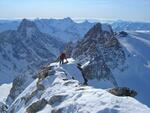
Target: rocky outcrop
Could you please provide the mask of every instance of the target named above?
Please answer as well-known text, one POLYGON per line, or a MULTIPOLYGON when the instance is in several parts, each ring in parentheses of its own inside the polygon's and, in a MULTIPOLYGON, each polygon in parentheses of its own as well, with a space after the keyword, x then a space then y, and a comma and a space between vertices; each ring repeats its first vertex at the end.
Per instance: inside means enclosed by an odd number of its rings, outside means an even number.
POLYGON ((52 66, 44 66, 46 67, 42 67, 44 68, 40 70, 37 75, 38 80, 36 86, 37 84, 37 89, 40 90, 44 90, 45 88, 43 84, 40 82, 48 76, 53 75, 56 73, 54 72, 56 71, 52 70, 52 66))
POLYGON ((0 113, 7 113, 7 110, 8 108, 4 103, 0 102, 0 113))
POLYGON ((84 79, 84 81, 83 85, 88 85, 88 81, 86 71, 85 73, 85 69, 82 69, 81 64, 78 63, 77 66, 77 68, 81 71, 83 79, 84 79))
POLYGON ((53 113, 62 113, 61 110, 57 109, 59 110, 55 109, 54 109, 50 112, 53 113))
POLYGON ((66 95, 55 95, 53 96, 52 96, 48 102, 48 104, 51 104, 49 105, 55 106, 56 104, 60 104, 65 98, 66 97, 68 96, 66 95))
POLYGON ((33 103, 33 104, 28 107, 26 111, 28 112, 26 113, 35 113, 41 110, 45 107, 48 102, 44 99, 42 99, 38 101, 33 103))
POLYGON ((83 73, 85 77, 87 80, 94 79, 96 78, 98 80, 103 80, 101 79, 105 80, 109 80, 115 87, 118 87, 117 81, 115 79, 110 69, 106 63, 105 64, 104 60, 100 60, 102 59, 98 57, 95 57, 95 59, 90 61, 91 62, 87 65, 85 66, 83 66, 83 73))
POLYGON ((122 32, 119 32, 119 36, 121 37, 125 37, 128 36, 128 33, 124 31, 120 31, 122 32))
POLYGON ((113 94, 117 96, 126 96, 135 97, 137 94, 137 92, 126 87, 119 87, 115 88, 109 89, 107 91, 111 93, 112 94, 113 94))
POLYGON ((73 47, 71 55, 74 58, 80 63, 81 63, 83 70, 87 79, 95 79, 95 78, 99 80, 104 79, 110 80, 116 87, 117 85, 117 83, 111 71, 112 70, 116 68, 117 68, 120 70, 123 68, 121 67, 125 62, 126 59, 125 54, 121 45, 115 36, 111 27, 111 26, 103 24, 98 23, 92 27, 86 34, 82 40, 81 40, 73 47), (88 61, 88 65, 87 63, 88 61))
POLYGON ((9 106, 17 97, 28 85, 29 84, 30 84, 33 79, 29 79, 29 77, 25 74, 21 75, 19 75, 14 79, 12 87, 10 91, 10 94, 8 96, 6 101, 9 106))

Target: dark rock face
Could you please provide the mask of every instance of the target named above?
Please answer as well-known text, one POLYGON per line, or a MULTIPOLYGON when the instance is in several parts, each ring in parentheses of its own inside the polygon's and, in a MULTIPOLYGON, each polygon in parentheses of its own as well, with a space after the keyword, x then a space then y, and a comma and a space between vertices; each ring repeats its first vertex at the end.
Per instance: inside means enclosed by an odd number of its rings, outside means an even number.
POLYGON ((64 99, 67 95, 55 95, 53 96, 52 96, 48 102, 50 105, 55 106, 56 104, 60 104, 64 99))
POLYGON ((19 76, 15 78, 13 82, 13 85, 10 91, 10 94, 8 96, 6 101, 9 106, 16 98, 25 88, 26 87, 28 87, 26 86, 32 81, 28 81, 28 79, 29 78, 25 76, 27 75, 17 75, 19 76), (26 81, 30 82, 29 83, 25 82, 28 84, 24 85, 25 81, 26 81))
POLYGON ((0 102, 0 113, 7 113, 7 107, 4 103, 0 102))
POLYGON ((118 88, 113 88, 108 90, 109 93, 110 91, 110 93, 115 95, 118 96, 126 96, 135 97, 137 94, 137 92, 133 90, 128 89, 130 88, 124 87, 116 87, 118 88))
POLYGON ((23 19, 22 22, 21 22, 19 27, 18 27, 17 31, 21 33, 21 35, 26 37, 27 36, 28 36, 27 32, 28 34, 28 31, 33 33, 34 35, 37 31, 37 33, 40 32, 36 25, 35 24, 35 23, 26 19, 23 19))
POLYGON ((62 111, 60 110, 54 109, 50 112, 53 113, 62 113, 62 111))
POLYGON ((87 33, 83 39, 78 42, 72 50, 71 56, 77 60, 83 65, 85 62, 89 61, 89 64, 83 67, 84 72, 86 76, 88 79, 92 79, 97 78, 98 80, 103 79, 107 79, 111 81, 115 86, 117 86, 117 82, 115 80, 111 71, 111 69, 120 68, 120 65, 123 65, 125 61, 125 54, 119 42, 115 36, 114 35, 113 31, 109 25, 104 25, 99 23, 95 25, 87 32, 87 33))
POLYGON ((42 99, 34 103, 27 108, 27 113, 35 113, 41 110, 46 106, 47 102, 45 99, 42 99))
POLYGON ((124 31, 120 31, 122 32, 119 32, 119 36, 121 37, 125 37, 128 36, 128 33, 124 31))

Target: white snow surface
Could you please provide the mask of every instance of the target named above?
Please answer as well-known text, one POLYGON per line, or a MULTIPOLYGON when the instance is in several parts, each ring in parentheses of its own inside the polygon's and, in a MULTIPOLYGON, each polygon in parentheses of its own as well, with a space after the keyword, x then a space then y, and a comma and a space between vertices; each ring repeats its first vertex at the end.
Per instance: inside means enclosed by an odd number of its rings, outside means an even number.
POLYGON ((22 101, 22 97, 28 97, 31 93, 37 89, 36 86, 37 79, 32 82, 18 97, 12 104, 9 108, 8 112, 12 110, 13 108, 14 112, 12 113, 26 113, 26 109, 33 103, 43 98, 49 101, 51 97, 56 96, 63 96, 63 100, 58 100, 53 104, 52 105, 48 104, 41 110, 37 112, 40 113, 51 113, 52 110, 59 110, 63 113, 144 113, 150 113, 150 108, 149 108, 145 105, 144 105, 135 99, 130 97, 118 97, 113 95, 102 89, 98 89, 88 86, 82 86, 78 80, 73 80, 68 77, 74 75, 80 78, 80 73, 73 59, 67 59, 69 60, 69 64, 60 65, 57 63, 50 64, 56 72, 54 75, 50 75, 40 82, 44 85, 45 89, 44 91, 39 91, 37 95, 34 95, 30 101, 25 106, 25 103, 23 99, 22 101), (68 78, 68 80, 63 80, 64 78, 68 78))
POLYGON ((10 92, 10 90, 12 87, 12 83, 8 84, 4 84, 0 85, 0 102, 6 103, 5 102, 5 101, 10 92))
POLYGON ((145 32, 128 32, 129 35, 126 37, 120 37, 118 38, 123 47, 126 52, 127 58, 126 62, 127 68, 125 69, 121 72, 116 69, 117 70, 113 70, 113 74, 114 74, 119 86, 126 86, 137 91, 138 94, 136 98, 141 102, 149 106, 150 106, 150 82, 149 84, 150 76, 150 53, 148 52, 150 49, 150 33, 145 32))

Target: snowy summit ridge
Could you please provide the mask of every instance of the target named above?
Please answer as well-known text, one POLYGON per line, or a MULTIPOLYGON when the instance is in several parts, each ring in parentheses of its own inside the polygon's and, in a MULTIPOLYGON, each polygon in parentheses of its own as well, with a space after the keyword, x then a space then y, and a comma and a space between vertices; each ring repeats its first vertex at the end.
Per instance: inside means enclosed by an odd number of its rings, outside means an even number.
POLYGON ((109 113, 107 112, 116 113, 148 113, 150 112, 150 108, 142 104, 136 100, 130 97, 118 97, 113 95, 102 89, 96 89, 92 87, 88 86, 82 86, 78 80, 80 76, 79 73, 75 73, 81 71, 76 67, 77 65, 73 59, 68 59, 70 63, 59 66, 59 64, 57 63, 50 64, 47 68, 49 71, 47 75, 43 75, 42 79, 38 78, 33 81, 16 99, 10 106, 8 109, 8 113, 40 113, 77 113, 109 113), (74 80, 69 77, 74 76, 76 80, 74 80))

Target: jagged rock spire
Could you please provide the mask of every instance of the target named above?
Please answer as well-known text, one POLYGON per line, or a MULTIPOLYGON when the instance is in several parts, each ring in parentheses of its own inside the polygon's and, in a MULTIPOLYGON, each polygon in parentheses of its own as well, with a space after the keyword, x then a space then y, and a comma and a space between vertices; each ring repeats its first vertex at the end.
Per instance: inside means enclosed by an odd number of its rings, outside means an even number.
POLYGON ((39 32, 39 30, 34 22, 31 21, 26 19, 23 19, 18 28, 17 31, 23 35, 24 36, 31 35, 32 32, 34 35, 35 32, 39 32))
POLYGON ((99 33, 103 32, 102 31, 102 29, 101 25, 102 27, 101 23, 98 23, 96 24, 89 30, 85 36, 86 37, 88 35, 92 36, 93 35, 99 33))
POLYGON ((71 54, 73 58, 77 59, 82 65, 86 64, 88 62, 90 63, 84 67, 85 77, 86 75, 88 79, 95 78, 99 80, 102 79, 107 79, 116 86, 117 86, 117 83, 111 71, 111 69, 117 68, 119 65, 123 65, 125 61, 125 54, 119 42, 116 37, 115 38, 111 27, 110 25, 97 23, 92 27, 84 37, 83 39, 79 41, 73 49, 72 54, 71 54))

